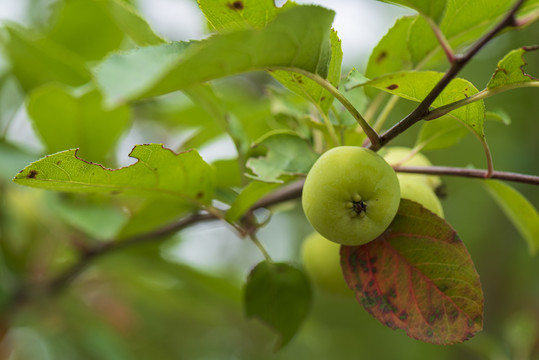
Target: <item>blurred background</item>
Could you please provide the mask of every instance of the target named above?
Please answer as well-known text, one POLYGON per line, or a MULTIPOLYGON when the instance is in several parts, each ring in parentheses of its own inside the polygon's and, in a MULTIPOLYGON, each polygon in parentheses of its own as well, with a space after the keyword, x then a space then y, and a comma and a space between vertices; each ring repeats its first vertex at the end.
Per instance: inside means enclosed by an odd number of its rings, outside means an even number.
MULTIPOLYGON (((484 331, 462 345, 443 347, 421 343, 378 323, 351 297, 333 295, 316 288, 312 311, 293 341, 278 353, 273 353, 276 336, 260 322, 246 319, 242 306, 242 287, 249 270, 263 258, 253 244, 239 238, 225 225, 215 222, 193 226, 162 242, 139 246, 104 257, 87 269, 68 289, 56 297, 28 306, 14 316, 10 325, 0 322, 0 330, 6 334, 2 343, 0 357, 12 360, 85 359, 308 359, 539 359, 539 260, 529 255, 527 245, 477 180, 444 177, 447 196, 442 200, 446 217, 466 244, 481 278, 485 297, 484 331)), ((95 197, 76 204, 68 196, 16 186, 10 180, 24 166, 46 154, 46 148, 29 122, 24 101, 28 90, 12 76, 12 65, 0 48, 0 299, 6 299, 20 281, 39 282, 57 273, 74 261, 74 245, 88 240, 101 241, 112 237, 127 219, 119 205, 95 197)), ((193 141, 194 124, 181 120, 188 115, 206 122, 207 115, 180 93, 136 106, 132 111, 132 123, 107 161, 110 166, 126 165, 133 161, 127 155, 135 144, 157 142, 178 150, 187 144, 196 146, 208 163, 236 155, 230 140, 222 137, 193 141)), ((486 122, 486 131, 496 169, 539 175, 539 92, 535 89, 519 89, 485 100, 487 110, 502 109, 513 122, 508 126, 498 122, 486 122)), ((372 0, 297 1, 319 4, 337 11, 334 26, 342 40, 344 57, 343 75, 354 66, 363 72, 372 49, 399 16, 413 14, 409 10, 372 0)), ((202 39, 207 35, 207 27, 195 1, 189 0, 131 0, 160 36, 172 40, 202 39)), ((260 240, 275 260, 300 264, 301 240, 312 231, 296 201, 277 208, 270 223, 260 231, 260 240)), ((262 88, 272 80, 259 73, 215 81, 217 89, 228 95, 229 106, 247 123, 272 117, 271 105, 262 88), (242 109, 247 99, 254 108, 242 109)), ((459 74, 481 89, 486 85, 499 60, 513 48, 539 43, 539 27, 537 23, 522 30, 505 33, 490 44, 459 74)), ((53 27, 64 0, 0 0, 0 22, 15 23, 44 34, 53 27)), ((480 144, 471 134, 454 148, 425 153, 437 165, 485 167, 484 156, 480 144)), ((513 184, 538 208, 539 189, 530 185, 513 184)), ((411 111, 413 104, 401 101, 389 119, 394 123, 411 111)), ((419 127, 415 127, 395 141, 397 145, 413 146, 419 127)), ((539 55, 531 53, 526 56, 528 73, 539 76, 539 55)), ((112 41, 110 33, 86 33, 88 43, 112 41)), ((98 55, 88 54, 88 62, 97 62, 116 45, 103 46, 98 55)), ((61 39, 66 47, 82 42, 75 39, 61 39)), ((81 21, 81 30, 91 26, 81 21)))

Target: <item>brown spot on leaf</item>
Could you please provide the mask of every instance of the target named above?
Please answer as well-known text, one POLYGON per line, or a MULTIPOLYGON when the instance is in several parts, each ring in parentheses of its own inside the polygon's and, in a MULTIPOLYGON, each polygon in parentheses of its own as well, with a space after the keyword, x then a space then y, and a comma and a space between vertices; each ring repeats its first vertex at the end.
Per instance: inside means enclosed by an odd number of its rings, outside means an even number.
POLYGON ((386 51, 384 50, 380 52, 380 53, 377 57, 375 61, 378 63, 382 62, 387 56, 388 55, 386 51))
POLYGON ((199 199, 200 199, 204 196, 203 192, 199 192, 196 194, 196 198, 199 199))
POLYGON ((239 11, 244 9, 244 5, 242 1, 235 1, 231 3, 228 3, 227 5, 228 7, 233 10, 239 11))
POLYGON ((433 324, 437 321, 441 320, 442 319, 444 314, 442 310, 438 309, 436 309, 430 314, 427 320, 428 323, 432 325, 433 324))
POLYGON ((406 321, 408 317, 408 315, 406 311, 401 311, 403 312, 400 312, 398 316, 399 320, 404 321, 406 321))
POLYGON ((62 162, 63 161, 59 160, 56 162, 56 165, 60 165, 62 162))
POLYGON ((451 322, 454 322, 459 316, 459 311, 457 309, 453 309, 449 314, 449 318, 451 322))
POLYGON ((397 89, 399 86, 396 84, 392 84, 388 86, 387 85, 386 89, 391 90, 397 89))
POLYGON ((38 175, 38 171, 36 170, 30 170, 30 171, 27 175, 26 177, 30 179, 34 179, 38 175))

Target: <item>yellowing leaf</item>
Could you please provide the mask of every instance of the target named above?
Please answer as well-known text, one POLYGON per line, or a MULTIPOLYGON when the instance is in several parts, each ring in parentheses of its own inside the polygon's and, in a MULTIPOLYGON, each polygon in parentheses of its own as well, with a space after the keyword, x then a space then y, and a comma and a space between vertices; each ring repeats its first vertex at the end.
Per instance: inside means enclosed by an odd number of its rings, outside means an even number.
POLYGON ((349 287, 355 291, 357 299, 371 315, 385 325, 393 329, 404 329, 409 337, 435 344, 451 344, 465 341, 482 329, 483 315, 483 294, 478 276, 469 253, 455 231, 443 220, 416 203, 403 199, 396 216, 386 232, 373 241, 361 246, 341 246, 341 263, 344 275, 349 287))

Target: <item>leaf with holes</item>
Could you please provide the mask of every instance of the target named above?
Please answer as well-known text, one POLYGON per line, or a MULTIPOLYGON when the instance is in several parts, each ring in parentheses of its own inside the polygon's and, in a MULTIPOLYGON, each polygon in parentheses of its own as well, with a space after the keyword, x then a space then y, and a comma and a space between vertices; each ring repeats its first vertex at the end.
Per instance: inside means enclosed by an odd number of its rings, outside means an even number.
POLYGON ((193 209, 209 203, 213 199, 214 183, 214 169, 202 159, 200 155, 194 150, 177 154, 159 144, 136 145, 129 156, 138 160, 135 164, 118 169, 108 169, 98 164, 88 162, 77 157, 77 150, 70 150, 57 153, 41 159, 29 165, 16 176, 14 181, 22 185, 66 192, 91 193, 101 193, 135 195, 145 197, 156 197, 177 198, 179 202, 187 204, 193 209))
POLYGON ((465 341, 482 329, 483 313, 483 295, 478 275, 468 251, 454 230, 442 219, 412 201, 402 200, 397 214, 387 231, 374 241, 361 246, 341 246, 341 264, 346 281, 355 292, 358 300, 370 314, 387 326, 393 329, 403 329, 410 337, 430 343, 439 344, 451 344, 465 341))
POLYGON ((510 88, 526 86, 539 86, 539 79, 532 76, 524 72, 523 67, 527 64, 523 58, 524 54, 529 51, 538 50, 539 48, 539 44, 538 46, 528 47, 523 47, 510 52, 498 63, 497 68, 487 86, 488 90, 503 88, 510 88))

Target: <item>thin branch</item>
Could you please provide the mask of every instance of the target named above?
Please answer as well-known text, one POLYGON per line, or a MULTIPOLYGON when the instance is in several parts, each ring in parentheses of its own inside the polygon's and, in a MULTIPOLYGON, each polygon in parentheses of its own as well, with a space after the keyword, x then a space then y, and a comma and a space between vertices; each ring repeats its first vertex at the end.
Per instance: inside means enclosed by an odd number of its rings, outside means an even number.
POLYGON ((318 75, 299 68, 291 67, 272 67, 271 70, 281 70, 298 73, 312 80, 323 87, 339 101, 355 119, 368 137, 371 143, 377 146, 379 140, 379 136, 358 111, 342 93, 334 86, 330 82, 318 75))
POLYGON ((439 43, 442 48, 448 59, 449 63, 453 63, 455 60, 455 55, 453 51, 449 42, 441 30, 437 25, 430 17, 426 16, 424 18, 427 22, 431 28, 439 43))
POLYGON ((257 234, 251 234, 250 237, 251 241, 256 245, 259 250, 260 250, 264 257, 267 262, 273 262, 272 258, 271 257, 265 248, 259 240, 256 235, 257 234))
POLYGON ((518 0, 513 7, 498 24, 475 43, 465 54, 460 56, 456 55, 449 69, 435 86, 417 107, 407 116, 402 120, 380 136, 380 140, 378 145, 372 144, 370 148, 374 150, 378 150, 413 125, 426 117, 429 113, 429 109, 434 101, 457 74, 477 53, 485 45, 500 32, 507 27, 516 26, 515 13, 525 0, 518 0))
POLYGON ((496 179, 516 182, 539 185, 539 176, 529 175, 509 172, 497 171, 493 171, 490 177, 488 170, 480 169, 459 168, 455 167, 433 166, 424 167, 416 166, 397 166, 393 168, 396 172, 441 175, 454 176, 476 178, 487 179, 496 179))

